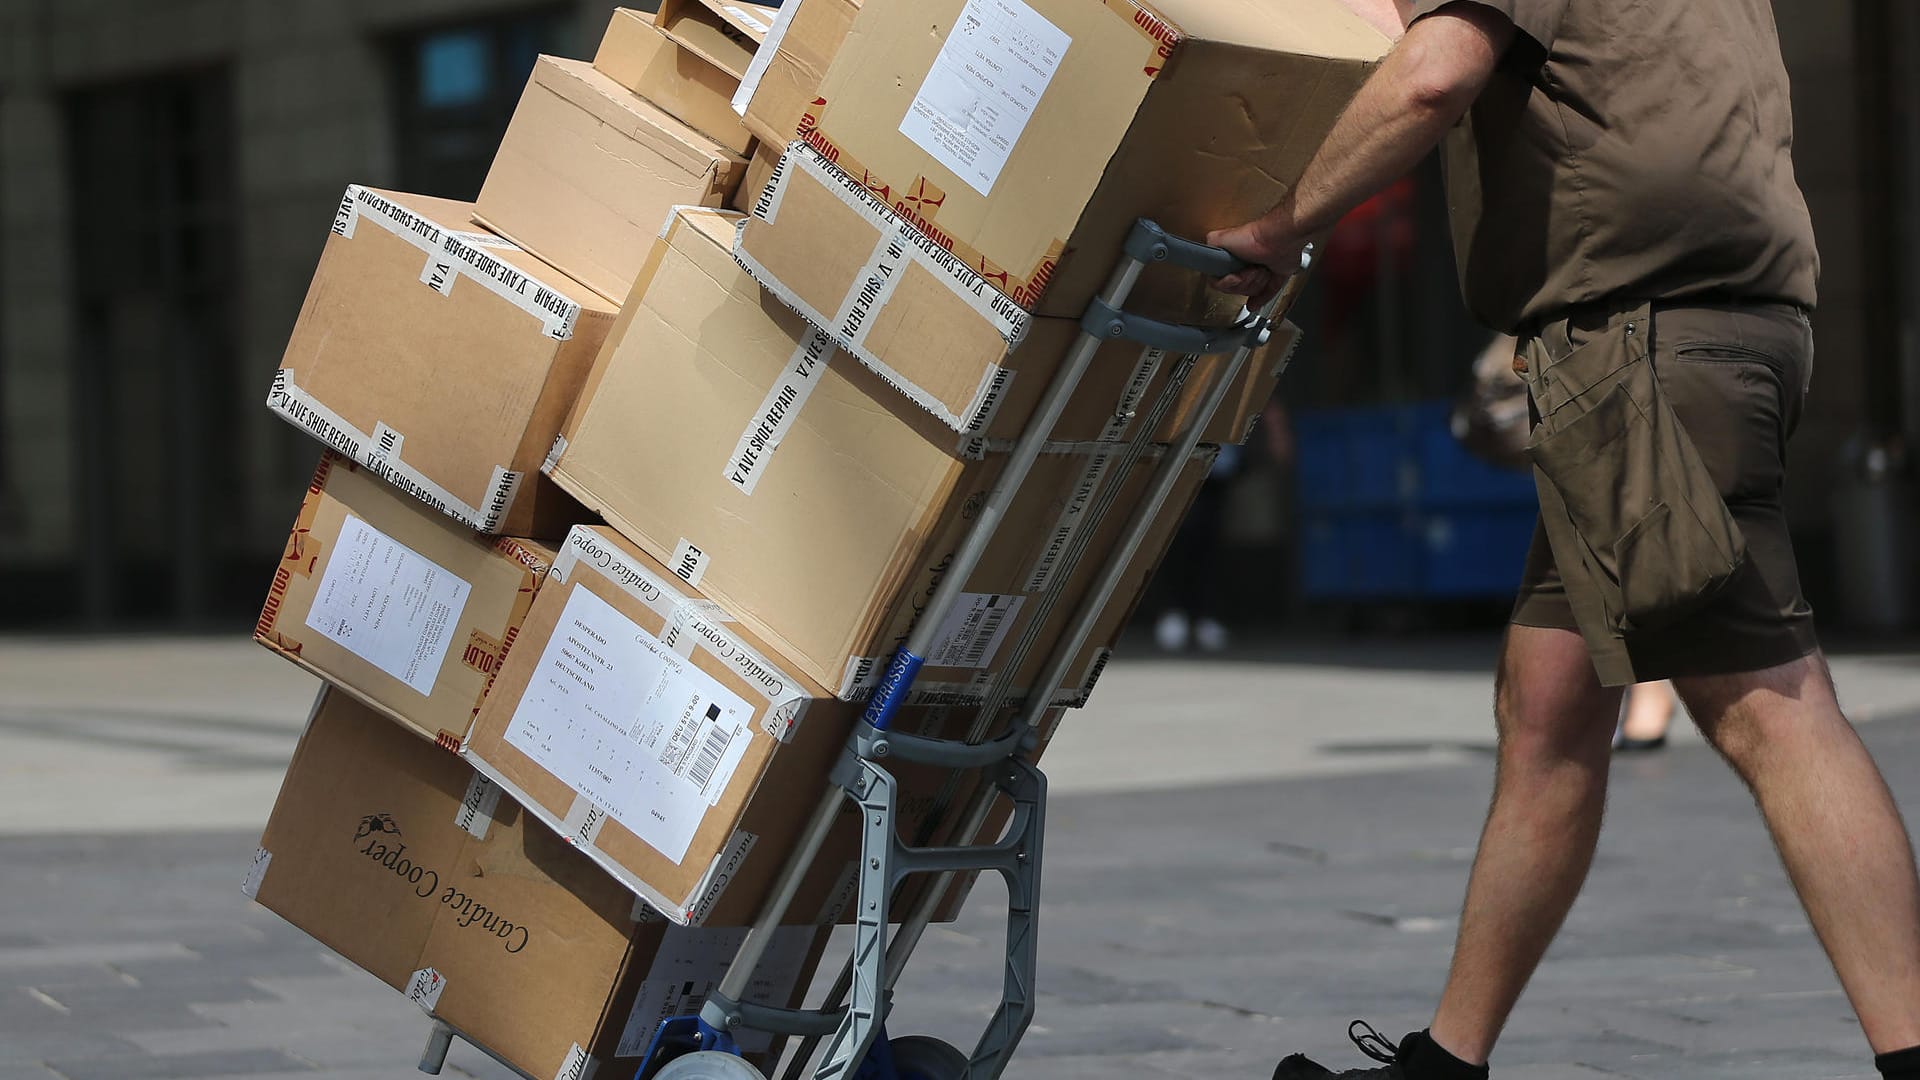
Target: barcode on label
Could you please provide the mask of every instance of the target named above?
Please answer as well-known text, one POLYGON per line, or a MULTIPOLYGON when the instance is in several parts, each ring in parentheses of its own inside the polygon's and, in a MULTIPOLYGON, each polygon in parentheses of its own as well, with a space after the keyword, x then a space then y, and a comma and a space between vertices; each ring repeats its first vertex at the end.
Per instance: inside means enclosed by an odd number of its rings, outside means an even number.
MULTIPOLYGON (((689 779, 703 791, 707 788, 737 733, 737 728, 722 728, 713 725, 706 734, 689 774, 689 779)), ((709 709, 709 721, 717 720, 720 709, 716 706, 709 709)))
POLYGON ((938 643, 927 661, 931 666, 982 668, 990 665, 1018 613, 1025 598, 1007 594, 963 593, 955 611, 947 617, 936 637, 938 643))

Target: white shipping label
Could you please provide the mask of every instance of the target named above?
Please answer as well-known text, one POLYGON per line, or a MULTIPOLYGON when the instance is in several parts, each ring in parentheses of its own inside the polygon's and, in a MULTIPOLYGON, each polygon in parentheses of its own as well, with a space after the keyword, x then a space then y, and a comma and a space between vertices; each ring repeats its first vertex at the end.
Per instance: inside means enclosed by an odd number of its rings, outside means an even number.
MULTIPOLYGON (((726 973, 748 932, 743 928, 710 929, 670 927, 641 986, 617 1048, 616 1058, 643 1056, 662 1021, 672 1018, 697 1014, 726 973)), ((790 999, 804 965, 814 931, 806 927, 785 927, 776 930, 743 998, 748 1003, 784 1007, 790 999)), ((733 1032, 744 1053, 760 1053, 769 1048, 772 1039, 768 1033, 745 1030, 733 1032)))
POLYGON ((305 624, 424 695, 430 694, 471 590, 469 583, 349 514, 345 520, 305 624))
POLYGON ((898 130, 984 196, 989 194, 1072 42, 1070 37, 1021 0, 969 0, 951 28, 939 54, 898 130))
POLYGON ((944 620, 935 636, 935 644, 926 662, 928 666, 944 667, 986 668, 992 664, 994 657, 1017 617, 1025 598, 1006 594, 989 594, 962 592, 952 613, 944 620))
POLYGON ((574 588, 506 732, 507 741, 675 863, 682 862, 707 809, 720 798, 751 741, 753 713, 747 702, 582 586, 574 588))

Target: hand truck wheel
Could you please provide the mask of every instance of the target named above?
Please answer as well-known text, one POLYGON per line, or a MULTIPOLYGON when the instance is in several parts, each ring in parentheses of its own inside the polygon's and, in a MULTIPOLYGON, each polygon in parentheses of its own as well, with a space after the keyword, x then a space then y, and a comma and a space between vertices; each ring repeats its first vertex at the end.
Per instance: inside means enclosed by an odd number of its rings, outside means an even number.
POLYGON ((957 1080, 966 1074, 969 1064, 969 1055, 949 1044, 929 1036, 904 1036, 889 1040, 898 1080, 957 1080))
POLYGON ((681 1056, 664 1065, 654 1076, 654 1080, 765 1080, 764 1074, 740 1057, 722 1051, 702 1051, 681 1056))

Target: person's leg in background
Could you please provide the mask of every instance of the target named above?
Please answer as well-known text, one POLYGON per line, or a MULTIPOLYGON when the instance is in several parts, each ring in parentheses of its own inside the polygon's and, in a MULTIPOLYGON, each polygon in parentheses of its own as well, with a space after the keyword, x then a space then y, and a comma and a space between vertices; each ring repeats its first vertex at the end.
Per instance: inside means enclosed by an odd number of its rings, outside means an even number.
POLYGON ((1756 673, 1678 678, 1674 683, 1702 731, 1751 789, 1795 888, 1887 1077, 1920 1079, 1920 895, 1911 840, 1882 775, 1839 706, 1823 658, 1819 653, 1756 673))
POLYGON ((1160 650, 1172 652, 1184 651, 1191 644, 1209 652, 1218 652, 1227 645, 1227 634, 1218 609, 1219 582, 1224 570, 1220 563, 1228 490, 1237 471, 1237 461, 1223 469, 1218 462, 1202 485, 1162 564, 1168 587, 1167 605, 1155 621, 1155 640, 1160 650))
POLYGON ((1653 750, 1665 747, 1675 707, 1674 690, 1669 681, 1636 683, 1628 692, 1625 708, 1614 745, 1616 750, 1630 752, 1653 750))

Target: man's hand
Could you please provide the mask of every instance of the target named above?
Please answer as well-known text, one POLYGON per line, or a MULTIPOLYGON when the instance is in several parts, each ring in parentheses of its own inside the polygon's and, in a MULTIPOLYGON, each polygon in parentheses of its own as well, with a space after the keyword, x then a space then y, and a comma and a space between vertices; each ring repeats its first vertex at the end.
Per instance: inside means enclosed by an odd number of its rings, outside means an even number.
POLYGON ((1270 213, 1252 222, 1211 233, 1207 240, 1256 265, 1217 282, 1223 291, 1249 296, 1249 306, 1257 307, 1274 296, 1298 266, 1299 254, 1308 238, 1325 231, 1355 206, 1411 170, 1467 111, 1490 79, 1517 31, 1503 13, 1471 1, 1451 3, 1414 23, 1355 97, 1306 168, 1297 184, 1270 213))
POLYGON ((1247 269, 1220 279, 1217 285, 1223 291, 1248 297, 1248 307, 1257 311, 1276 295, 1291 275, 1299 270, 1301 254, 1307 242, 1305 235, 1291 235, 1285 224, 1290 219, 1285 202, 1276 211, 1258 220, 1228 229, 1214 231, 1206 237, 1209 244, 1223 248, 1251 265, 1247 269))

